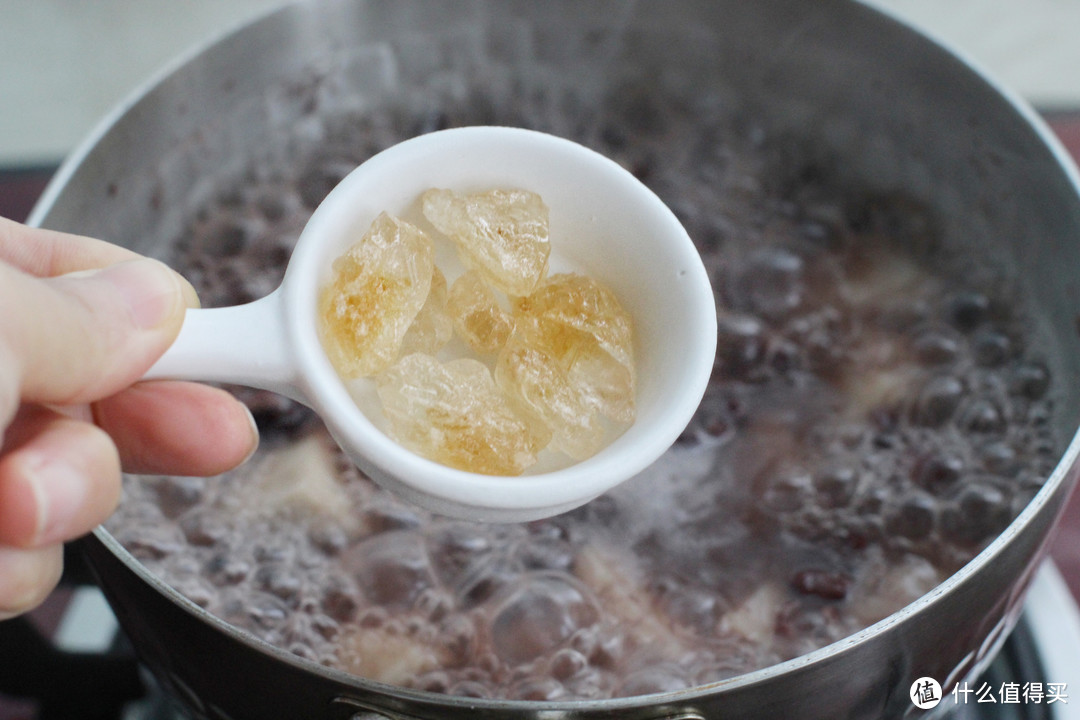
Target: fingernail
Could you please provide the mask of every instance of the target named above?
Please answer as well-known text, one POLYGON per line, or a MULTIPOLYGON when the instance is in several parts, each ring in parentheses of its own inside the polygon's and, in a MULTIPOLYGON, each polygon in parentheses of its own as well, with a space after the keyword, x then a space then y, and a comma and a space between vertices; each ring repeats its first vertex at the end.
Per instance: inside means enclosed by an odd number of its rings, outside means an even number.
POLYGON ((180 284, 184 303, 188 309, 196 309, 201 308, 201 301, 195 288, 187 278, 173 271, 176 278, 180 284))
POLYGON ((179 309, 181 304, 188 305, 190 301, 178 275, 161 262, 149 259, 137 259, 120 263, 104 268, 96 274, 97 278, 107 281, 117 290, 130 309, 133 321, 140 329, 153 329, 169 320, 179 309))
POLYGON ((85 477, 68 464, 44 458, 32 472, 28 473, 28 480, 37 502, 37 517, 35 539, 35 545, 44 545, 69 539, 69 529, 86 499, 87 485, 85 477))
POLYGON ((242 404, 243 409, 245 410, 247 419, 249 423, 251 432, 251 446, 247 454, 240 464, 246 463, 253 457, 257 450, 259 445, 259 431, 257 423, 249 407, 242 404))

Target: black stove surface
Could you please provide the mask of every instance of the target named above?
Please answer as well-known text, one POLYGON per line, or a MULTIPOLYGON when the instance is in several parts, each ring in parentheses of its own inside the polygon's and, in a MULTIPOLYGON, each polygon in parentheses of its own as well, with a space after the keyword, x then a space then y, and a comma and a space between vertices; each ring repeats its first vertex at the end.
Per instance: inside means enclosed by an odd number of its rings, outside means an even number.
MULTIPOLYGON (((989 668, 977 681, 968 683, 968 688, 977 689, 985 685, 994 691, 997 702, 979 702, 975 692, 965 697, 965 701, 955 703, 955 709, 945 715, 948 720, 1055 720, 1054 709, 1052 704, 1024 702, 1008 703, 1001 702, 1000 690, 1009 682, 1020 688, 1034 684, 1044 688, 1048 683, 1033 634, 1023 615, 1018 624, 989 668)), ((953 695, 946 695, 944 703, 954 703, 953 695)))

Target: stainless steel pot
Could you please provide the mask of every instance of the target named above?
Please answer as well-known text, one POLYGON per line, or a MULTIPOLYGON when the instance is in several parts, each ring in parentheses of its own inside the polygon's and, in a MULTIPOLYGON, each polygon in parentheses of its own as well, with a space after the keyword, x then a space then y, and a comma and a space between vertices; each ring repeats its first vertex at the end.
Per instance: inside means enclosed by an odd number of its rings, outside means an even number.
MULTIPOLYGON (((478 112, 489 122, 587 128, 605 91, 627 83, 663 102, 698 103, 702 94, 768 122, 774 128, 816 137, 871 188, 902 189, 939 210, 946 239, 963 251, 999 254, 1033 298, 1059 351, 1060 435, 1072 438, 1080 418, 1080 358, 1075 325, 1080 299, 1073 268, 1080 268, 1080 181, 1063 152, 1031 111, 961 60, 909 28, 855 2, 784 0, 674 0, 663 3, 338 0, 289 6, 193 54, 128 102, 65 164, 31 218, 40 225, 108 238, 153 255, 180 232, 180 210, 207 190, 205 178, 242 169, 246 159, 300 135, 320 104, 337 103, 360 112, 369 104, 394 103, 406 131, 419 132, 447 98, 467 103, 470 85, 488 88, 495 101, 478 112), (567 87, 566 102, 543 106, 557 117, 523 117, 499 99, 512 90, 526 95, 535 78, 567 87)), ((156 677, 201 718, 731 718, 735 717, 876 718, 914 715, 907 688, 919 676, 937 677, 946 686, 975 674, 991 660, 1019 614, 1023 595, 1066 497, 1076 482, 1079 442, 1073 441, 1047 483, 1023 513, 976 559, 924 598, 852 637, 795 660, 719 683, 679 692, 599 702, 539 703, 462 699, 389 687, 332 671, 270 647, 203 612, 150 574, 103 529, 87 541, 86 550, 123 625, 156 677)))

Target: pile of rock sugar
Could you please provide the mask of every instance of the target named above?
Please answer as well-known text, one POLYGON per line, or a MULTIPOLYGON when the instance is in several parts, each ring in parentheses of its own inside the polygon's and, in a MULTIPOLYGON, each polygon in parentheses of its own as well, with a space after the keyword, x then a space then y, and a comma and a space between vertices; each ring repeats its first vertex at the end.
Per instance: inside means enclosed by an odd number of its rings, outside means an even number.
POLYGON ((635 379, 632 320, 609 287, 589 276, 573 273, 548 275, 550 249, 549 210, 538 193, 501 189, 471 194, 432 188, 420 198, 424 217, 432 227, 432 232, 383 212, 362 237, 334 262, 330 282, 322 289, 319 302, 320 339, 333 365, 344 379, 373 378, 393 439, 425 457, 460 470, 492 475, 519 475, 537 462, 539 451, 549 447, 579 461, 596 453, 606 441, 609 426, 626 428, 635 418, 635 379), (465 271, 450 286, 435 260, 435 241, 453 242, 465 271), (452 358, 446 348, 455 336, 466 354, 452 358))

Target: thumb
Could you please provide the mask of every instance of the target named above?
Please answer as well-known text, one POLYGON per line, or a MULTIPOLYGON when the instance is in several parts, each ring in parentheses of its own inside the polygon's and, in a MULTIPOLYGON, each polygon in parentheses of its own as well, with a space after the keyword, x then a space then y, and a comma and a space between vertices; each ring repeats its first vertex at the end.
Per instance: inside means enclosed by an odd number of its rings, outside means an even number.
POLYGON ((140 257, 95 270, 82 271, 52 278, 37 278, 0 263, 0 369, 15 371, 0 373, 0 418, 12 416, 20 401, 65 405, 88 402, 112 395, 137 380, 173 341, 181 325, 191 288, 178 275, 160 262, 140 257))

